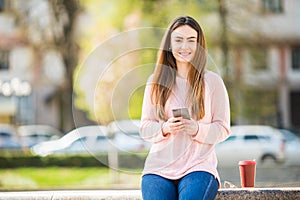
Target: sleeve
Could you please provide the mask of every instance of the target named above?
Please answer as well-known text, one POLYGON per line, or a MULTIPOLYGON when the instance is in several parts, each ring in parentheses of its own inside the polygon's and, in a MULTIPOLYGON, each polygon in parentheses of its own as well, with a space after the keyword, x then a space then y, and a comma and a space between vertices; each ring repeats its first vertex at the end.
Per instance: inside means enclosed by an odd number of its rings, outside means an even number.
POLYGON ((155 143, 159 142, 168 138, 170 136, 163 136, 162 129, 163 121, 158 119, 157 115, 156 114, 156 109, 154 104, 153 106, 151 99, 151 95, 152 77, 150 77, 147 82, 147 84, 145 89, 143 102, 142 111, 141 123, 140 132, 140 136, 145 140, 149 142, 155 143))
POLYGON ((211 144, 215 144, 224 141, 230 134, 230 107, 228 94, 225 86, 223 80, 219 76, 215 76, 212 83, 208 85, 209 88, 213 84, 214 86, 212 90, 209 95, 210 95, 211 113, 212 118, 210 123, 206 123, 198 121, 199 128, 197 134, 192 138, 201 143, 211 144))

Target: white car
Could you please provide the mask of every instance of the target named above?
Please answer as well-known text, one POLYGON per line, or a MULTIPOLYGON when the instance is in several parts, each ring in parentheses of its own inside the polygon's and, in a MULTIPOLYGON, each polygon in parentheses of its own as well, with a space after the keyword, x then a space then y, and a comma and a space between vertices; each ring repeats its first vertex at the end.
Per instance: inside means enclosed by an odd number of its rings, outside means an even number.
POLYGON ((297 135, 290 131, 285 129, 279 129, 280 132, 284 135, 286 142, 286 158, 285 165, 288 166, 300 166, 300 139, 297 135))
POLYGON ((261 165, 265 165, 277 163, 282 163, 285 159, 285 141, 282 135, 278 130, 274 128, 269 126, 250 125, 246 126, 231 126, 231 134, 229 138, 223 142, 216 145, 216 153, 218 158, 219 166, 238 166, 238 162, 242 160, 256 160, 258 166, 261 165))
POLYGON ((102 152, 108 152, 111 145, 111 143, 108 137, 108 132, 106 126, 100 126, 96 125, 94 126, 86 126, 80 127, 71 131, 59 139, 44 142, 34 145, 31 149, 31 151, 34 155, 45 156, 52 154, 90 154, 102 152))
POLYGON ((147 142, 141 138, 139 133, 139 129, 141 122, 140 120, 118 120, 110 123, 108 126, 109 131, 113 138, 113 143, 117 150, 120 151, 142 151, 146 150, 146 151, 150 149, 151 145, 149 142, 147 142))
POLYGON ((19 138, 17 137, 16 130, 12 125, 6 124, 0 124, 0 150, 16 150, 21 151, 22 149, 22 147, 19 141, 19 138))
POLYGON ((62 136, 62 133, 57 129, 51 126, 47 125, 23 125, 18 127, 17 132, 20 139, 20 144, 21 142, 22 147, 29 147, 29 148, 41 142, 57 139, 62 136))

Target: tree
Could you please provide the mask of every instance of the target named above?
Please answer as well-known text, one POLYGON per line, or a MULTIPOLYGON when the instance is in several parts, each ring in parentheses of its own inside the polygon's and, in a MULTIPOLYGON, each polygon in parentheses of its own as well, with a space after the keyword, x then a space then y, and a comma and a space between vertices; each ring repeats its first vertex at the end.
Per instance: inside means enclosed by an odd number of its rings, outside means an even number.
POLYGON ((64 85, 57 90, 57 96, 59 101, 60 109, 60 127, 65 130, 67 127, 72 128, 75 126, 72 113, 73 103, 73 76, 75 68, 78 62, 78 52, 79 48, 76 43, 75 33, 76 27, 76 20, 80 12, 80 5, 78 0, 50 0, 51 6, 54 16, 54 23, 58 23, 64 19, 69 21, 63 27, 62 34, 58 35, 58 37, 55 37, 54 44, 60 51, 64 61, 66 69, 66 81, 64 85))
POLYGON ((35 68, 41 68, 41 62, 43 54, 47 51, 54 50, 61 59, 64 66, 63 73, 63 77, 60 78, 59 83, 57 83, 56 90, 53 95, 48 98, 57 102, 59 106, 58 108, 59 116, 59 128, 62 130, 70 129, 74 127, 74 122, 72 116, 72 105, 73 83, 73 73, 78 61, 78 48, 75 35, 77 18, 81 11, 79 0, 43 0, 45 1, 40 1, 19 2, 17 12, 18 18, 23 30, 27 34, 35 56, 35 68))

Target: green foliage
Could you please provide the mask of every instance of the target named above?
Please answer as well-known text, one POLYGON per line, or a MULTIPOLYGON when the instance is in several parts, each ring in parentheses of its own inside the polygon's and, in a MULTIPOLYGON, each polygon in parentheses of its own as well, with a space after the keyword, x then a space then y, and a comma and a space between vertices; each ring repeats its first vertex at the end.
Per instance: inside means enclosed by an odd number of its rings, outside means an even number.
POLYGON ((141 88, 137 88, 131 96, 129 103, 129 115, 131 119, 137 119, 141 118, 142 106, 143 100, 143 96, 145 87, 139 87, 141 88))
MULTIPOLYGON (((29 154, 22 154, 20 153, 18 154, 2 156, 4 155, 0 156, 0 168, 8 168, 31 167, 108 167, 108 154, 104 153, 92 155, 80 155, 66 156, 68 155, 62 156, 47 156, 45 157, 33 156, 29 154)), ((147 152, 133 152, 129 153, 125 152, 119 152, 118 156, 119 162, 119 166, 123 168, 128 168, 135 169, 142 168, 147 154, 147 152)))
POLYGON ((92 176, 94 176, 97 174, 107 174, 109 169, 105 168, 74 168, 57 167, 39 168, 35 168, 29 167, 31 168, 20 168, 15 170, 17 174, 21 177, 30 177, 35 183, 41 187, 66 187, 66 183, 70 186, 75 185, 92 176))
POLYGON ((0 169, 0 190, 37 190, 70 189, 107 189, 116 188, 116 183, 119 188, 126 187, 138 188, 140 184, 139 181, 141 176, 140 172, 131 173, 115 172, 118 177, 117 183, 112 176, 112 170, 107 168, 91 167, 86 168, 70 167, 69 168, 63 167, 48 167, 44 168, 28 167, 21 167, 23 168, 9 169, 0 169))
POLYGON ((18 154, 20 155, 6 156, 1 156, 0 159, 0 168, 8 168, 29 167, 47 167, 51 166, 70 167, 89 167, 94 166, 103 167, 107 166, 107 155, 103 154, 104 155, 97 155, 98 159, 92 156, 54 156, 40 157, 36 156, 26 155, 18 154), (102 162, 98 161, 101 160, 102 162))
POLYGON ((277 122, 276 120, 277 114, 277 109, 276 105, 277 97, 277 92, 275 91, 269 90, 267 91, 263 90, 259 90, 251 88, 246 88, 243 93, 244 96, 243 99, 244 104, 243 109, 243 117, 247 119, 250 123, 255 124, 267 124, 275 126, 277 122))

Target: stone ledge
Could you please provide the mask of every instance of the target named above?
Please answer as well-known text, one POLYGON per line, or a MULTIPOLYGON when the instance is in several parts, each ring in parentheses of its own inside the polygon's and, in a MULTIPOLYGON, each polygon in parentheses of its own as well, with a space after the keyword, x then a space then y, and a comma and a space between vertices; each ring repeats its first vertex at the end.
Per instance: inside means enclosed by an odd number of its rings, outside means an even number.
MULTIPOLYGON (((0 192, 0 200, 140 200, 142 199, 140 190, 63 190, 59 191, 33 191, 11 192, 0 192)), ((300 199, 300 187, 293 188, 248 188, 220 189, 216 198, 216 200, 235 200, 244 199, 250 200, 254 199, 265 200, 270 199, 274 200, 278 199, 279 200, 300 199)))
POLYGON ((271 200, 269 199, 276 200, 285 200, 296 199, 300 199, 300 187, 292 187, 290 188, 244 188, 224 189, 220 189, 216 198, 218 200, 271 200))

